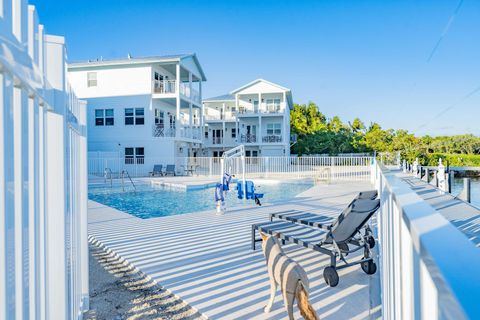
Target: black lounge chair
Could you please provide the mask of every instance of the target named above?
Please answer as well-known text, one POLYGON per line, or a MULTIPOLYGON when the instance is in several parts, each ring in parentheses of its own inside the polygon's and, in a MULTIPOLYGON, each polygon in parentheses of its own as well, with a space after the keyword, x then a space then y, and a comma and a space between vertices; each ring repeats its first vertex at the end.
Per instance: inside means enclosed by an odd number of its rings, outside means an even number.
POLYGON ((172 174, 174 176, 176 176, 175 167, 175 165, 168 165, 166 166, 165 175, 172 174))
POLYGON ((153 177, 157 175, 158 173, 158 175, 163 176, 163 166, 161 165, 154 165, 152 172, 150 172, 150 175, 153 177))
MULTIPOLYGON (((274 218, 279 219, 310 226, 320 228, 324 228, 331 224, 334 221, 335 217, 327 216, 300 211, 288 211, 272 213, 269 213, 270 221, 274 221, 274 218)), ((341 215, 343 215, 351 209, 352 205, 358 201, 367 200, 375 200, 379 193, 375 190, 365 191, 359 193, 342 212, 341 215)), ((365 235, 369 235, 368 240, 371 248, 375 247, 375 241, 370 228, 367 223, 365 226, 365 235)))
POLYGON ((251 235, 252 245, 252 249, 255 250, 255 243, 262 240, 256 238, 256 231, 272 235, 277 236, 284 242, 294 243, 313 250, 326 254, 330 257, 330 265, 324 269, 323 275, 326 282, 329 286, 334 287, 338 284, 339 279, 337 270, 359 264, 361 264, 362 270, 368 274, 374 274, 377 268, 373 260, 368 239, 372 235, 368 234, 362 234, 361 230, 372 216, 380 207, 380 200, 372 200, 364 199, 359 200, 348 206, 346 210, 340 214, 336 220, 327 225, 322 224, 317 227, 312 227, 288 221, 276 221, 256 224, 252 225, 251 235), (362 258, 352 262, 348 262, 344 256, 362 249, 364 253, 362 258), (341 260, 343 264, 337 266, 337 260, 341 260), (353 247, 351 250, 349 246, 353 247))

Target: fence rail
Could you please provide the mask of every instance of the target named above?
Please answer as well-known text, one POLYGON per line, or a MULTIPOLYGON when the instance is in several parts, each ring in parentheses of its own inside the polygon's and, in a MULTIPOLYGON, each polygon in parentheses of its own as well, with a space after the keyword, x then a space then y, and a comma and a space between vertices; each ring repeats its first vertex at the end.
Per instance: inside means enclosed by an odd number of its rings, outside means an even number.
MULTIPOLYGON (((292 177, 299 178, 308 177, 327 180, 370 180, 370 168, 373 158, 364 156, 356 157, 292 157, 249 157, 245 158, 246 166, 245 170, 248 176, 263 177, 292 177)), ((210 157, 184 157, 144 158, 144 164, 131 161, 122 157, 114 157, 106 158, 96 157, 94 152, 88 161, 88 171, 90 176, 103 177, 105 168, 109 168, 112 172, 114 177, 124 170, 128 170, 132 177, 148 177, 152 171, 154 165, 159 164, 163 165, 174 164, 178 175, 185 175, 189 168, 193 168, 194 174, 205 176, 219 176, 221 172, 220 158, 210 157)), ((241 169, 240 158, 228 162, 225 167, 227 172, 235 175, 240 174, 241 169)))

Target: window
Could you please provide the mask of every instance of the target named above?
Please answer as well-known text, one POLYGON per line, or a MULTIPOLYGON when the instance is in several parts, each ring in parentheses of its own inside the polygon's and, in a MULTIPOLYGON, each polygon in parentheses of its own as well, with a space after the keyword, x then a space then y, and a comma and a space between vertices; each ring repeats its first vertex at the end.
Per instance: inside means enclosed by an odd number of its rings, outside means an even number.
POLYGON ((135 124, 138 125, 144 125, 144 120, 145 122, 144 115, 144 108, 136 108, 135 111, 135 124))
POLYGON ((281 123, 270 123, 268 124, 267 125, 267 135, 281 135, 281 123))
POLYGON ((96 87, 97 85, 97 72, 87 72, 87 87, 96 87))
POLYGON ((267 107, 267 111, 270 112, 276 112, 280 111, 280 99, 267 99, 266 101, 267 107))
POLYGON ((125 125, 144 125, 145 120, 144 117, 144 108, 126 108, 125 111, 125 125))
POLYGON ((155 109, 155 124, 161 126, 159 127, 164 127, 165 115, 166 114, 162 111, 158 109, 155 109))
POLYGON ((114 110, 112 109, 95 109, 95 125, 98 126, 113 126, 114 124, 114 110))
POLYGON ((205 131, 205 138, 208 139, 208 131, 205 131))
POLYGON ((144 148, 142 147, 138 147, 134 148, 132 147, 129 147, 125 148, 125 164, 144 164, 144 156, 145 158, 144 152, 144 148))
POLYGON ((104 110, 102 109, 96 109, 95 112, 95 125, 98 126, 104 126, 104 110))
POLYGON ((233 128, 231 130, 231 136, 232 138, 236 138, 236 130, 237 129, 233 128))

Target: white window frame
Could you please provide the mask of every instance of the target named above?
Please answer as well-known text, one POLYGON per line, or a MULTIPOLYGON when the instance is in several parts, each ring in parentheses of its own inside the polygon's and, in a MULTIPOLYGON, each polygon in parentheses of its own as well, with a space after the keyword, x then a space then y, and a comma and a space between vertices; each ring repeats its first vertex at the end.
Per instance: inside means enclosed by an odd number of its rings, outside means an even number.
POLYGON ((87 72, 87 87, 97 87, 98 83, 97 76, 97 72, 87 72))

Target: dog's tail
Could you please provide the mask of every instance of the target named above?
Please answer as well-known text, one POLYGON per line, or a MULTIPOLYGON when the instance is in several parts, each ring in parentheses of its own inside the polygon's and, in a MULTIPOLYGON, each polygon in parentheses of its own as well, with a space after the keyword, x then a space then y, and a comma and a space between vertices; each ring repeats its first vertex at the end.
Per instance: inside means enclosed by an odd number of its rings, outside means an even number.
POLYGON ((309 320, 319 320, 319 318, 316 312, 313 308, 308 298, 308 293, 302 281, 298 281, 298 283, 296 289, 296 300, 301 314, 304 319, 309 320))

